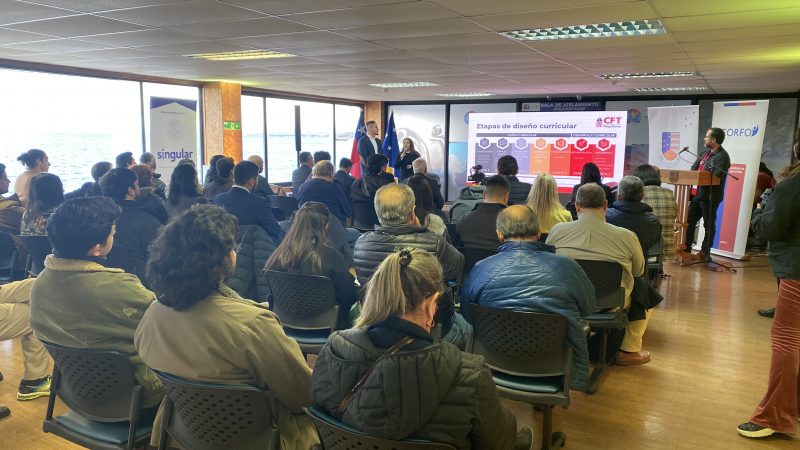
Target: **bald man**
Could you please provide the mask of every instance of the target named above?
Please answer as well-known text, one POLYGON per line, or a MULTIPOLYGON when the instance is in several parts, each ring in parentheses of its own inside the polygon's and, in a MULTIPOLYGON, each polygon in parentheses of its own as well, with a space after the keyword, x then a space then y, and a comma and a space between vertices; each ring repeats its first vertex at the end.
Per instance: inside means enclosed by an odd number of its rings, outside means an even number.
POLYGON ((263 158, 257 155, 253 155, 248 157, 248 161, 255 163, 258 167, 259 173, 257 183, 252 193, 257 196, 264 198, 266 198, 269 196, 274 195, 265 177, 260 175, 264 170, 264 162, 263 158))

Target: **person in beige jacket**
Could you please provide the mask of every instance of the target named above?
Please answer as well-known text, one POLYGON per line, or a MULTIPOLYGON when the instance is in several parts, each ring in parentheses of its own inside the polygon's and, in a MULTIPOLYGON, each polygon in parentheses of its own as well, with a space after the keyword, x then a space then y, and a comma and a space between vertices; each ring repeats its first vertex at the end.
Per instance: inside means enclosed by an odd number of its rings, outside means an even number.
MULTIPOLYGON (((272 408, 276 415, 271 424, 264 424, 264 428, 280 435, 280 449, 308 449, 319 440, 312 422, 301 409, 310 404, 310 370, 296 342, 284 334, 277 316, 263 306, 242 298, 223 284, 224 278, 230 274, 236 264, 236 219, 217 206, 197 205, 172 221, 161 231, 152 246, 146 275, 158 298, 147 310, 135 334, 135 344, 145 363, 152 369, 197 382, 229 384, 245 384, 268 390, 273 403, 272 408)), ((156 418, 153 440, 158 441, 160 416, 156 418)))

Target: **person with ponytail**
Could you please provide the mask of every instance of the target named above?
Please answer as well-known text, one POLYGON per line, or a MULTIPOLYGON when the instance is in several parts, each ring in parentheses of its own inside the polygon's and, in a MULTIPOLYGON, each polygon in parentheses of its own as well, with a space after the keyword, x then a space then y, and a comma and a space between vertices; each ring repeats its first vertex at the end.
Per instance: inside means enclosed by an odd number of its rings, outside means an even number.
POLYGON ((284 272, 326 276, 333 281, 336 301, 339 305, 339 315, 337 321, 337 329, 350 328, 349 313, 351 308, 356 301, 356 290, 353 273, 349 272, 343 256, 331 243, 328 236, 328 229, 332 215, 323 203, 308 201, 296 213, 290 229, 281 243, 269 258, 264 269, 284 272))
POLYGON ((461 352, 455 345, 435 339, 431 334, 442 285, 442 267, 434 256, 422 250, 405 248, 387 256, 367 283, 363 306, 355 328, 333 333, 319 354, 311 380, 312 405, 371 436, 389 439, 417 439, 452 445, 460 449, 530 449, 532 444, 532 431, 527 427, 517 433, 515 416, 501 404, 489 369, 481 357, 461 352))
POLYGON ((44 151, 37 149, 31 149, 26 152, 21 154, 17 159, 25 166, 26 170, 15 178, 14 190, 23 206, 27 206, 30 181, 32 177, 42 172, 48 172, 50 165, 48 157, 44 151))

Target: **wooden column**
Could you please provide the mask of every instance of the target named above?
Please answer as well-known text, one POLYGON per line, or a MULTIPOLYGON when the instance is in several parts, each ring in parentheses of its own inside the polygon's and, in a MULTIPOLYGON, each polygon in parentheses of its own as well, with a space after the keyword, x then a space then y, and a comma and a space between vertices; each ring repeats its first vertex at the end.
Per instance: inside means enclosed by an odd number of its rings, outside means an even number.
POLYGON ((365 112, 365 123, 372 120, 376 121, 379 128, 379 138, 383 139, 385 132, 383 120, 383 112, 384 102, 376 101, 367 101, 364 108, 365 112))
POLYGON ((206 165, 212 156, 219 154, 231 157, 237 162, 242 160, 241 100, 241 85, 234 83, 216 82, 203 85, 203 122, 205 154, 204 158, 206 165))

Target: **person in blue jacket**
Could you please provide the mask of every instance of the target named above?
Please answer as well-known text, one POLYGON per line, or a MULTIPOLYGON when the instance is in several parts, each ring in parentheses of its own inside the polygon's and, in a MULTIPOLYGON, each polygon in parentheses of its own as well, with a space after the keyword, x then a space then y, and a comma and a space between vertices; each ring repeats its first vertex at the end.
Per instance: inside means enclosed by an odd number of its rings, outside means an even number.
POLYGON ((584 271, 573 259, 556 254, 553 246, 538 242, 539 230, 537 218, 527 205, 514 205, 503 210, 498 216, 496 223, 497 234, 501 244, 498 254, 478 262, 466 281, 462 294, 462 304, 475 303, 490 307, 505 308, 522 311, 558 314, 566 317, 568 324, 568 341, 573 351, 573 362, 571 378, 571 388, 581 390, 586 389, 589 377, 589 358, 587 344, 581 317, 589 315, 594 308, 595 302, 594 288, 584 271))

